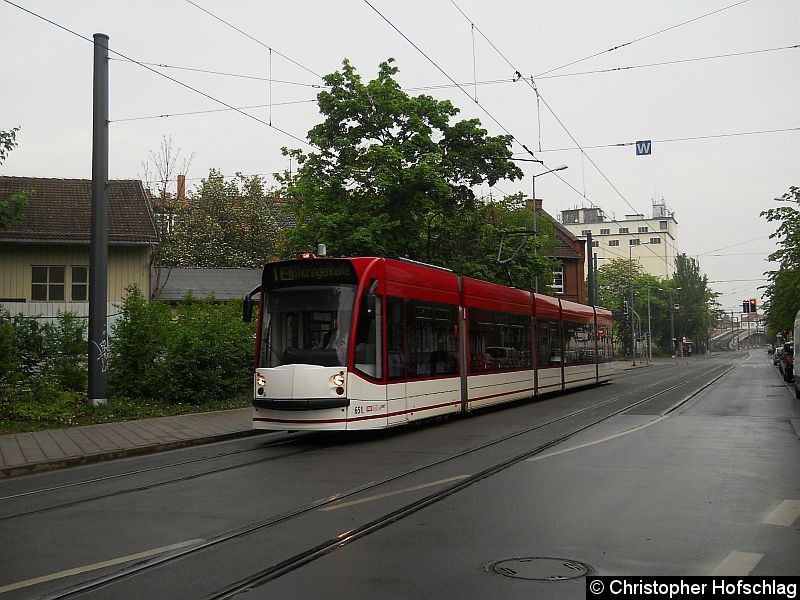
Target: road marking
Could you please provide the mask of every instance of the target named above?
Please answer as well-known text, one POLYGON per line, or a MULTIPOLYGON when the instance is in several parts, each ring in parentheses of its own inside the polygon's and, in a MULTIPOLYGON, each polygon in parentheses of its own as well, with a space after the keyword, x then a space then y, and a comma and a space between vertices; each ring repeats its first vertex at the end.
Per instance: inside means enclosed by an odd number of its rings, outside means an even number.
POLYGON ((712 576, 748 576, 755 567, 763 558, 764 554, 741 552, 733 551, 709 574, 712 576))
POLYGON ((340 503, 324 507, 319 510, 323 511, 329 511, 360 504, 401 494, 431 487, 467 478, 470 475, 461 475, 399 490, 398 490, 347 502, 340 503))
POLYGON ((765 524, 789 527, 800 517, 800 500, 796 500, 786 499, 774 510, 770 514, 763 522, 765 524))
POLYGON ((50 581, 51 581, 116 565, 149 557, 189 546, 204 541, 201 539, 194 539, 125 556, 109 560, 91 564, 62 571, 14 583, 0 587, 0 594, 10 591, 27 587, 50 581))
POLYGON ((668 417, 668 415, 662 415, 655 419, 648 422, 609 436, 594 441, 552 452, 535 456, 525 460, 532 462, 558 455, 563 454, 609 441, 635 432, 649 427, 668 417))

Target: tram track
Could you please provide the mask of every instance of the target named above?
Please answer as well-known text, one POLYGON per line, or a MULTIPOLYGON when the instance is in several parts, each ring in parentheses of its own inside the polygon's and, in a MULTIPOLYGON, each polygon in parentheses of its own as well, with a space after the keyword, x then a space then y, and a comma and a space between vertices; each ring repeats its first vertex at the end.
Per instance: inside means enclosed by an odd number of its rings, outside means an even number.
MULTIPOLYGON (((263 450, 300 441, 313 442, 327 437, 326 432, 287 432, 277 440, 249 448, 139 469, 27 491, 0 497, 0 503, 50 493, 58 493, 83 486, 103 483, 124 478, 145 475, 174 468, 178 468, 263 450)), ((325 450, 332 445, 323 443, 319 446, 300 450, 279 455, 261 458, 156 482, 104 493, 40 508, 36 508, 0 516, 0 522, 77 506, 87 503, 133 493, 146 491, 165 486, 189 481, 284 458, 288 458, 309 452, 325 450)), ((564 416, 559 421, 615 402, 636 392, 625 393, 602 401, 573 413, 564 416)), ((484 446, 466 450, 465 453, 475 452, 486 447, 529 432, 534 429, 527 429, 488 443, 484 446)), ((480 416, 480 412, 487 409, 479 409, 476 414, 471 412, 468 416, 480 416)), ((647 389, 660 384, 651 384, 638 389, 647 389)), ((682 374, 666 381, 681 379, 682 374)), ((543 423, 542 427, 552 423, 543 423)), ((523 400, 520 404, 531 400, 523 400)))
MULTIPOLYGON (((303 449, 275 456, 261 458, 156 482, 104 493, 40 508, 31 509, 6 515, 0 515, 0 522, 77 506, 87 503, 150 490, 157 488, 189 481, 230 471, 311 452, 322 451, 332 446, 324 443, 316 447, 303 449)), ((95 478, 0 497, 0 502, 47 493, 53 493, 90 484, 96 484, 126 477, 138 476, 168 469, 182 467, 257 451, 288 444, 301 440, 305 442, 327 438, 326 432, 288 432, 281 439, 250 448, 182 461, 95 478)), ((480 450, 530 432, 534 430, 606 405, 636 393, 632 391, 602 401, 533 428, 528 428, 478 447, 466 450, 454 458, 480 450)), ((648 389, 665 382, 660 382, 637 389, 648 389)), ((681 379, 682 374, 665 381, 681 379)), ((474 416, 479 417, 481 409, 474 416)), ((529 402, 524 400, 518 403, 529 402)))
MULTIPOLYGON (((58 504, 0 516, 0 522, 76 506, 87 503, 123 495, 145 491, 160 487, 193 480, 245 467, 322 450, 328 446, 304 448, 274 456, 260 458, 192 474, 95 495, 58 504)), ((125 477, 129 477, 153 473, 171 468, 183 467, 191 465, 257 451, 289 443, 288 439, 256 447, 230 452, 142 469, 71 483, 0 497, 0 501, 15 500, 46 493, 58 493, 64 490, 85 485, 102 483, 125 477)), ((307 437, 322 437, 316 433, 310 433, 307 437)))
POLYGON ((216 546, 233 541, 280 524, 285 524, 308 513, 393 483, 466 456, 543 429, 620 401, 623 405, 537 445, 521 453, 517 453, 421 498, 382 515, 363 525, 309 548, 235 582, 207 596, 208 599, 229 598, 278 578, 333 551, 379 530, 467 488, 475 483, 499 473, 520 462, 543 452, 604 421, 705 378, 711 377, 710 381, 691 391, 670 407, 664 415, 676 410, 734 368, 727 363, 707 366, 629 391, 511 433, 403 472, 304 505, 249 525, 225 532, 197 544, 143 561, 78 585, 43 597, 50 599, 75 597, 113 584, 127 578, 142 574, 168 563, 185 559, 216 546), (644 389, 653 392, 632 402, 626 401, 633 395, 640 395, 644 389))

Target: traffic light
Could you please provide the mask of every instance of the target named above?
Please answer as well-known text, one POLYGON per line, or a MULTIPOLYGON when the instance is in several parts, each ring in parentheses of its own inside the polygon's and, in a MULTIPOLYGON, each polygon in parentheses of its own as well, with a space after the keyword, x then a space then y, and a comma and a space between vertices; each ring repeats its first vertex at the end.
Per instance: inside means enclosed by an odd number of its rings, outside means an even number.
POLYGON ((623 314, 627 315, 628 313, 628 302, 627 300, 623 300, 623 314))
POLYGON ((757 301, 755 298, 751 298, 749 301, 750 312, 752 313, 756 313, 757 311, 757 301))
POLYGON ((750 311, 750 302, 746 300, 742 302, 742 313, 749 313, 750 311))

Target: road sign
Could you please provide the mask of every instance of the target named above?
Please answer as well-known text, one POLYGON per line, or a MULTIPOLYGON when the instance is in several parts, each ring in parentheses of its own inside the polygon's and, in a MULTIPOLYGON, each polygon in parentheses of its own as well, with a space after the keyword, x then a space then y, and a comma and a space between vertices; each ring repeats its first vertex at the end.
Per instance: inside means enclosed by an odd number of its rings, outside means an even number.
POLYGON ((651 155, 652 141, 650 140, 642 140, 640 141, 636 141, 636 156, 645 155, 651 155))

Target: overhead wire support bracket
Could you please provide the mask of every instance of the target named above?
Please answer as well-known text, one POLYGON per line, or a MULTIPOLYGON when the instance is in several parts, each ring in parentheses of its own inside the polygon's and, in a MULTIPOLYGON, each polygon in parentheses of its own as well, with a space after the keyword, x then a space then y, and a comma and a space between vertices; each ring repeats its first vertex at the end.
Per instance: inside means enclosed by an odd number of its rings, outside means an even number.
POLYGON ((515 230, 509 231, 505 230, 501 230, 500 235, 500 243, 496 261, 503 267, 508 279, 510 287, 514 287, 513 280, 510 270, 509 265, 519 254, 522 249, 525 245, 529 237, 535 236, 537 232, 534 230, 515 230), (504 242, 506 237, 516 237, 523 236, 523 239, 513 253, 509 257, 502 259, 503 248, 504 242))

